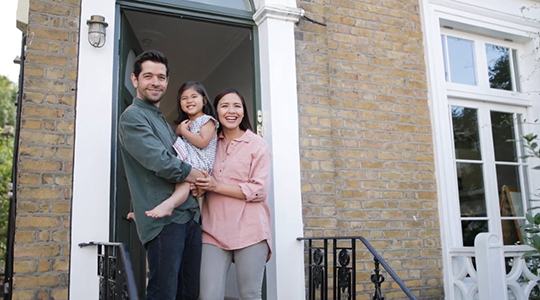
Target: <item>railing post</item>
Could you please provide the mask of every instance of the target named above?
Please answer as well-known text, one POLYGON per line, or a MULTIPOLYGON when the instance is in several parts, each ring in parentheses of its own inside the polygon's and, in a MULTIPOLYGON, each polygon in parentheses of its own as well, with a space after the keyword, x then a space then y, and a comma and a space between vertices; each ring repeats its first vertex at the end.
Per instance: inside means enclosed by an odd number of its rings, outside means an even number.
POLYGON ((296 240, 308 242, 308 290, 309 292, 308 299, 314 299, 327 300, 329 291, 328 273, 329 263, 329 247, 328 243, 332 241, 332 261, 331 261, 333 288, 332 298, 341 300, 346 299, 351 300, 356 298, 356 274, 357 252, 356 242, 360 241, 373 256, 375 266, 374 273, 371 277, 372 282, 375 286, 375 292, 373 299, 380 300, 384 300, 381 289, 381 284, 385 281, 384 277, 381 273, 381 266, 407 296, 411 300, 417 299, 412 292, 408 289, 400 278, 366 239, 360 236, 352 237, 312 237, 308 238, 300 237, 296 240), (323 242, 322 246, 313 247, 313 241, 323 242), (339 246, 339 241, 349 241, 347 244, 339 246), (317 298, 315 294, 320 287, 320 296, 317 298))
POLYGON ((79 248, 93 246, 97 247, 97 257, 98 261, 97 268, 97 273, 99 280, 99 300, 115 300, 119 299, 126 300, 138 300, 137 288, 129 254, 124 244, 118 243, 91 242, 87 243, 80 243, 79 248))
POLYGON ((506 274, 502 241, 500 237, 493 233, 479 233, 475 239, 475 252, 479 300, 508 300, 508 294, 506 280, 506 274))

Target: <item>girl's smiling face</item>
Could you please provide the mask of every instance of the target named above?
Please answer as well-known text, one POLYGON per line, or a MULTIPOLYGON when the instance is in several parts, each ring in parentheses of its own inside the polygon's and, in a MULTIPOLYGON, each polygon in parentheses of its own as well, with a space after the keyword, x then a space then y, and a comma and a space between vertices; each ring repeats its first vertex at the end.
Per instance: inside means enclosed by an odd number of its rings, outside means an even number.
POLYGON ((223 127, 223 129, 232 130, 239 129, 239 126, 244 117, 244 110, 241 99, 237 94, 233 93, 229 93, 224 96, 218 101, 217 108, 217 112, 219 121, 223 127))
POLYGON ((186 113, 190 120, 193 120, 203 115, 203 108, 207 100, 193 88, 188 88, 181 94, 180 99, 180 106, 182 111, 186 113))

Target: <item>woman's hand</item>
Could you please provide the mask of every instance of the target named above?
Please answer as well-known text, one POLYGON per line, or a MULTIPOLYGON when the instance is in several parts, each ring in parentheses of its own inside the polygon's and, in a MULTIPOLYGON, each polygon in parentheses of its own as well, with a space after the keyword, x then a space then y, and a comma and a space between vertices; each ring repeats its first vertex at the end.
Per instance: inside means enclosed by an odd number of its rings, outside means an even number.
POLYGON ((183 121, 178 125, 176 131, 175 129, 175 133, 179 136, 185 136, 186 132, 189 132, 189 125, 190 121, 191 120, 187 119, 183 121))
POLYGON ((217 189, 218 183, 213 176, 211 176, 206 172, 202 170, 201 171, 205 177, 203 178, 197 178, 195 184, 198 189, 205 191, 214 191, 217 189))
POLYGON ((206 191, 203 190, 196 187, 195 183, 190 183, 190 187, 191 193, 194 197, 199 197, 205 194, 206 191))

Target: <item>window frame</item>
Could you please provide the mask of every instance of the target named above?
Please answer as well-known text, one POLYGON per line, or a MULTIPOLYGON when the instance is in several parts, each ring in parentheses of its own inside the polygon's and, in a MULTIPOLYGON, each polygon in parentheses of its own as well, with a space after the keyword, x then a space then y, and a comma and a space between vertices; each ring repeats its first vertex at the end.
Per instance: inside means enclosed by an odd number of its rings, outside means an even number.
MULTIPOLYGON (((475 73, 477 85, 471 85, 456 83, 445 80, 446 88, 448 97, 463 98, 467 98, 472 100, 485 101, 504 104, 515 105, 530 105, 530 101, 526 91, 517 91, 517 88, 522 86, 521 81, 524 76, 520 73, 522 61, 519 57, 527 54, 523 44, 511 41, 498 39, 465 32, 456 30, 446 27, 441 27, 440 33, 441 37, 454 37, 473 41, 473 49, 475 64, 475 73), (489 82, 487 58, 485 44, 501 46, 509 49, 511 60, 510 65, 512 72, 512 79, 513 91, 491 88, 489 82), (517 61, 514 61, 513 49, 517 51, 517 61), (515 69, 517 65, 517 72, 515 69)), ((450 70, 450 66, 448 62, 449 53, 447 39, 445 39, 443 51, 443 64, 447 65, 448 70, 450 70)), ((446 67, 442 70, 446 71, 446 67)))
MULTIPOLYGON (((527 117, 527 108, 513 105, 500 104, 471 100, 448 97, 447 101, 450 126, 450 144, 454 146, 454 138, 451 111, 451 106, 457 106, 476 109, 479 129, 480 146, 482 171, 483 175, 486 210, 487 216, 474 218, 474 220, 486 219, 488 223, 489 232, 497 233, 502 235, 502 220, 508 220, 508 217, 501 217, 499 203, 500 197, 500 193, 497 180, 496 167, 498 163, 495 159, 490 115, 492 111, 520 114, 522 119, 527 117)), ((449 185, 451 185, 448 196, 448 200, 453 212, 450 218, 450 224, 454 224, 455 236, 458 242, 457 247, 468 247, 463 245, 463 233, 462 222, 464 218, 461 215, 456 163, 461 162, 465 162, 468 160, 457 159, 455 155, 455 151, 453 148, 451 160, 454 167, 451 175, 447 173, 449 185)), ((528 191, 529 182, 530 178, 529 173, 529 164, 528 160, 522 159, 511 165, 519 166, 520 186, 521 191, 528 191)), ((525 123, 520 125, 515 120, 514 125, 518 125, 513 129, 518 135, 520 131, 527 132, 529 126, 525 123)), ((524 192, 521 201, 525 210, 530 207, 529 195, 524 192)), ((509 247, 521 250, 525 246, 519 245, 504 245, 504 247, 509 247)), ((518 154, 523 153, 523 147, 518 146, 518 154)), ((526 216, 515 218, 516 219, 524 220, 526 216)))

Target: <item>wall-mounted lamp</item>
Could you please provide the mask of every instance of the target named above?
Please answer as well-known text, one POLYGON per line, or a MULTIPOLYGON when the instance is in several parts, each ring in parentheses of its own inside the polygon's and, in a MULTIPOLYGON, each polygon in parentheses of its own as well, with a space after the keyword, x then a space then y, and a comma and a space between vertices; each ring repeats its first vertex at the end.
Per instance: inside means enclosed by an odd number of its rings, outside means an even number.
POLYGON ((104 46, 106 37, 106 27, 109 25, 105 21, 105 17, 98 15, 92 15, 88 21, 87 19, 87 25, 89 26, 88 31, 88 40, 91 45, 96 48, 100 48, 104 46))

